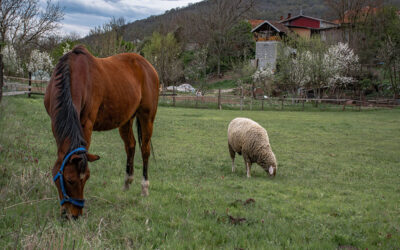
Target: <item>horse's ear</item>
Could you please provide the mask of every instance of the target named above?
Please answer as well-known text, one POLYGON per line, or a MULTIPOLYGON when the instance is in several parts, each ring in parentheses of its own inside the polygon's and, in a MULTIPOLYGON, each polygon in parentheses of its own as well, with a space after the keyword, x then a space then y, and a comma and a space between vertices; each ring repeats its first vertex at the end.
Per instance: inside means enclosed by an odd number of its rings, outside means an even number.
POLYGON ((89 153, 87 153, 87 157, 89 162, 92 162, 100 159, 100 156, 91 154, 89 153))
POLYGON ((77 164, 84 159, 82 157, 81 155, 77 155, 75 154, 71 156, 69 160, 70 163, 73 164, 77 164))

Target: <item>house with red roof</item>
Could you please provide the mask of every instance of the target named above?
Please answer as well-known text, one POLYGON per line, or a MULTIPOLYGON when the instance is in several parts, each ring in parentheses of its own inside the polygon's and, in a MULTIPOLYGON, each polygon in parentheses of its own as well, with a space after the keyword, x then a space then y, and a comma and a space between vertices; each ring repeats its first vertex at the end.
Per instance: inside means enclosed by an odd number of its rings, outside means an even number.
POLYGON ((257 42, 258 41, 279 41, 283 37, 290 33, 296 34, 301 37, 305 38, 309 38, 314 35, 320 35, 322 40, 328 39, 330 33, 334 33, 340 27, 336 23, 313 17, 307 16, 302 14, 293 17, 289 14, 285 20, 282 16, 280 21, 262 20, 251 20, 249 21, 253 28, 252 31, 257 42))
POLYGON ((339 36, 337 30, 340 26, 335 23, 321 19, 307 16, 302 14, 292 17, 290 13, 285 20, 282 16, 279 21, 265 20, 249 20, 249 22, 252 26, 252 32, 256 41, 256 58, 255 63, 259 69, 269 67, 275 68, 277 55, 278 54, 277 50, 280 42, 284 37, 290 34, 295 34, 301 37, 306 38, 316 35, 320 36, 322 40, 333 40, 339 36))

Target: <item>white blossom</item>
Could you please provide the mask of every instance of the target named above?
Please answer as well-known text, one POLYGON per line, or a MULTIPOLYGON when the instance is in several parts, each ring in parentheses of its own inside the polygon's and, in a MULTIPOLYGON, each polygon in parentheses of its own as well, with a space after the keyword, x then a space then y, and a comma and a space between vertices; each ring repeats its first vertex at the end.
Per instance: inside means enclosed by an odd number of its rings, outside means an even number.
POLYGON ((69 43, 65 43, 65 45, 63 47, 63 55, 64 55, 70 51, 71 49, 71 47, 69 43))
POLYGON ((3 56, 3 61, 5 68, 6 71, 11 72, 18 73, 21 71, 19 66, 19 62, 16 51, 12 45, 6 45, 3 50, 2 52, 3 56))
POLYGON ((38 50, 33 50, 30 56, 30 60, 27 68, 32 74, 34 78, 42 80, 47 80, 50 78, 51 70, 53 69, 53 65, 52 60, 49 54, 45 52, 41 52, 38 50))
POLYGON ((350 83, 355 81, 355 79, 349 76, 352 71, 357 70, 359 58, 354 52, 348 45, 347 43, 339 43, 330 47, 324 56, 324 67, 330 77, 328 79, 328 83, 330 87, 344 87, 350 83))
POLYGON ((273 67, 267 66, 266 67, 258 69, 252 76, 253 81, 256 82, 261 82, 266 80, 272 78, 274 74, 274 70, 273 67))

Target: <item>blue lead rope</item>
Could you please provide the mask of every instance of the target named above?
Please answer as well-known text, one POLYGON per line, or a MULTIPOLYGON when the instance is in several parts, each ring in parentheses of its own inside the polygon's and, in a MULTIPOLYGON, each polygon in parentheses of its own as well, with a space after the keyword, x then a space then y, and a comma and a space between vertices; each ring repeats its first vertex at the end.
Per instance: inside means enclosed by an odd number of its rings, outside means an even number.
POLYGON ((85 148, 81 147, 72 151, 66 156, 65 157, 62 163, 61 167, 59 171, 55 176, 53 179, 55 183, 57 179, 60 178, 60 184, 63 196, 63 198, 60 202, 60 205, 62 205, 66 202, 68 202, 76 206, 83 208, 84 206, 84 199, 80 199, 72 198, 67 195, 64 183, 63 172, 65 166, 69 158, 74 154, 78 152, 87 152, 85 148))

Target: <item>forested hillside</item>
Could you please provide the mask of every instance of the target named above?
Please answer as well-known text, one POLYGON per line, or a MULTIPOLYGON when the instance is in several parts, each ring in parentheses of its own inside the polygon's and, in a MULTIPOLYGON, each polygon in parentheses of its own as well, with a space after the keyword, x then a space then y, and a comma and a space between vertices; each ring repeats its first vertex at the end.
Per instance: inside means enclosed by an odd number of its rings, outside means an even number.
MULTIPOLYGON (((324 0, 300 0, 302 1, 294 0, 256 0, 256 11, 248 18, 255 19, 264 19, 279 20, 280 16, 287 17, 288 13, 292 13, 292 16, 300 14, 301 10, 305 15, 332 20, 336 18, 335 14, 331 10, 326 4, 324 0)), ((199 9, 209 6, 208 0, 202 2, 186 6, 188 7, 172 9, 161 15, 154 16, 127 24, 124 39, 127 40, 143 39, 144 37, 149 36, 153 33, 153 31, 162 29, 171 31, 176 25, 174 25, 181 17, 184 12, 195 12, 199 9)), ((384 3, 400 7, 400 0, 389 0, 384 3)))

